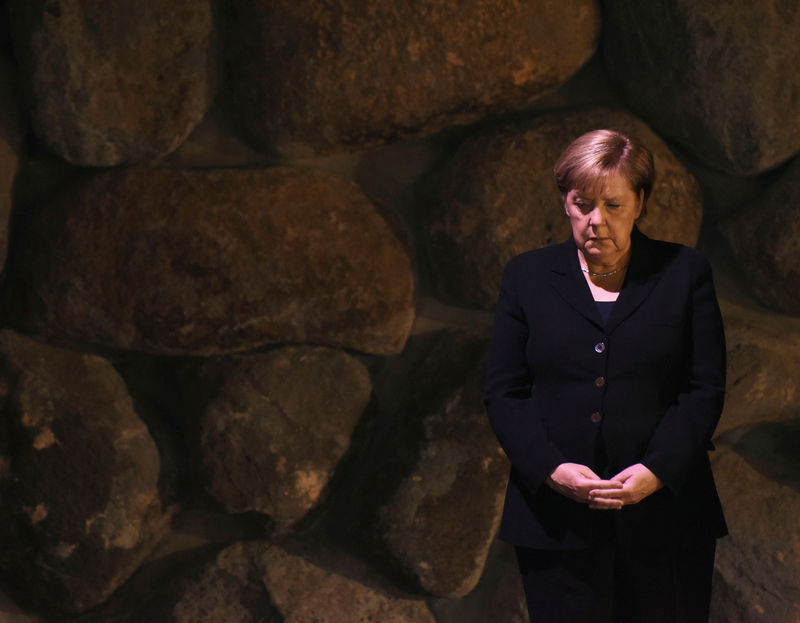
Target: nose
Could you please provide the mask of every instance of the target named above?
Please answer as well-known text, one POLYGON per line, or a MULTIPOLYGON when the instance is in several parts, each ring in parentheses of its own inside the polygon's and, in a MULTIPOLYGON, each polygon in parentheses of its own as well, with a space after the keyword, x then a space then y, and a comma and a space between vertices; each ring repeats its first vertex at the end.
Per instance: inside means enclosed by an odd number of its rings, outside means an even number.
POLYGON ((600 205, 596 205, 589 213, 589 225, 596 227, 603 224, 605 219, 605 214, 600 205))

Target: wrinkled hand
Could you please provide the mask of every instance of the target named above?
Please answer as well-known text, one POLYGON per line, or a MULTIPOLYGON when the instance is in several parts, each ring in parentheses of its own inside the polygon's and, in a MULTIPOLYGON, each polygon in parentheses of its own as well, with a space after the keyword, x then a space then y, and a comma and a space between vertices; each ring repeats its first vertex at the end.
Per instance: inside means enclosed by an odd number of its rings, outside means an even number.
POLYGON ((616 481, 622 483, 620 488, 598 487, 589 492, 590 503, 599 503, 603 501, 607 504, 615 502, 619 505, 612 508, 620 508, 624 505, 635 504, 661 488, 663 484, 659 478, 649 469, 640 462, 623 470, 613 477, 609 482, 616 481))
POLYGON ((620 479, 603 480, 586 466, 574 463, 562 463, 554 470, 546 480, 547 485, 559 493, 575 501, 588 504, 591 508, 600 509, 611 509, 620 508, 622 504, 617 497, 598 497, 593 500, 590 496, 590 492, 609 490, 621 491, 624 485, 620 479))

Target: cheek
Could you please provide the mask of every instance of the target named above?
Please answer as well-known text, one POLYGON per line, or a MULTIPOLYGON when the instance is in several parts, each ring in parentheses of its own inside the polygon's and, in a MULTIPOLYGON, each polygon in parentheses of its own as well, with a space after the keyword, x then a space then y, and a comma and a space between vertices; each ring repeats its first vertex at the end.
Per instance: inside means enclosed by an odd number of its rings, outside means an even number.
POLYGON ((573 233, 573 238, 579 239, 583 238, 583 232, 585 232, 587 219, 570 216, 570 222, 573 233))
POLYGON ((569 211, 567 214, 573 229, 577 228, 579 229, 585 227, 589 220, 587 216, 581 213, 574 211, 569 211))
POLYGON ((629 234, 633 227, 634 223, 634 219, 627 215, 621 216, 609 220, 609 227, 619 236, 625 237, 629 234))

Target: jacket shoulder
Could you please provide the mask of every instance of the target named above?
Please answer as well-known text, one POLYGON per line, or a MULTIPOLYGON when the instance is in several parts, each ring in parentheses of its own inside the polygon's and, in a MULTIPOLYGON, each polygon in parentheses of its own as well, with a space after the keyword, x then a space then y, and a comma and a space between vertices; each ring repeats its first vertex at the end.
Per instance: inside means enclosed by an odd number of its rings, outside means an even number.
POLYGON ((569 241, 563 243, 551 245, 523 252, 511 258, 506 265, 506 270, 523 270, 532 269, 550 266, 555 260, 569 250, 565 248, 573 244, 569 241))
POLYGON ((648 237, 643 234, 639 234, 639 242, 649 250, 647 251, 661 263, 666 264, 683 264, 695 270, 702 270, 710 266, 708 261, 702 252, 695 248, 678 243, 667 241, 653 239, 648 237))

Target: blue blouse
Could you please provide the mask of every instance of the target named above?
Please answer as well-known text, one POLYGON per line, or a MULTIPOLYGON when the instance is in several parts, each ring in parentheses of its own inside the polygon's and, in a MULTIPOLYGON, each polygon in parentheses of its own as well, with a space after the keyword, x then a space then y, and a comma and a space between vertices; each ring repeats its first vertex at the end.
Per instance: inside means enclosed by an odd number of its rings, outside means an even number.
POLYGON ((616 301, 595 301, 596 305, 601 316, 604 324, 607 323, 609 317, 613 306, 616 301))

